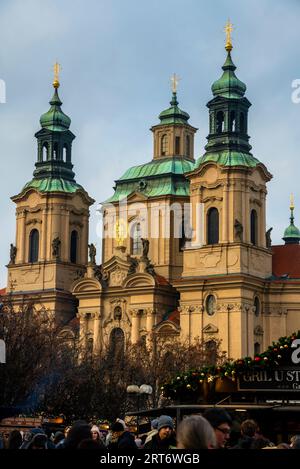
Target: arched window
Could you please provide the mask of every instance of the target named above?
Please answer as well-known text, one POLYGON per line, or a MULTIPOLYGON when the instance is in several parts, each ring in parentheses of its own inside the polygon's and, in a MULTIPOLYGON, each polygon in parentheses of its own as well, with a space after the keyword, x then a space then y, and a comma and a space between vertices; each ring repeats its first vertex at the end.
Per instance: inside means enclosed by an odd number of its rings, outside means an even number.
POLYGON ((67 145, 64 145, 63 150, 63 161, 66 162, 67 162, 68 158, 68 149, 67 145))
POLYGON ((39 253, 39 233, 37 229, 33 229, 30 233, 29 238, 29 262, 32 263, 36 262, 38 261, 39 253))
POLYGON ((244 113, 241 112, 240 115, 240 123, 239 128, 240 126, 240 132, 245 133, 245 118, 244 113))
POLYGON ((256 296, 254 300, 254 313, 256 317, 257 315, 257 318, 260 314, 260 301, 258 297, 256 296))
POLYGON ((258 239, 258 227, 257 218, 257 214, 256 210, 253 209, 251 212, 250 228, 251 232, 251 242, 253 245, 257 245, 258 239))
POLYGON ((217 209, 213 207, 214 208, 210 208, 207 214, 207 244, 218 244, 219 240, 219 214, 217 209))
POLYGON ((186 155, 189 156, 190 156, 191 151, 190 144, 190 137, 188 134, 186 137, 186 155))
POLYGON ((142 253, 142 242, 141 238, 142 236, 141 231, 141 227, 140 223, 136 223, 133 227, 132 232, 132 254, 134 254, 138 255, 142 253))
POLYGON ((217 125, 216 132, 219 133, 223 132, 224 130, 224 113, 222 111, 218 111, 217 114, 217 125))
POLYGON ((257 341, 254 345, 254 355, 259 355, 260 353, 260 345, 257 341))
POLYGON ((216 299, 214 295, 208 295, 206 299, 206 310, 207 314, 211 316, 215 314, 216 310, 216 299))
POLYGON ((56 143, 54 143, 53 152, 53 158, 54 160, 58 160, 59 156, 58 148, 58 144, 56 143))
POLYGON ((175 138, 175 155, 180 155, 180 138, 181 137, 177 136, 175 138))
POLYGON ((48 159, 48 144, 49 143, 45 142, 42 147, 42 161, 47 161, 48 159))
POLYGON ((112 355, 115 359, 119 359, 123 358, 125 349, 125 338, 123 330, 120 328, 115 328, 111 331, 110 338, 110 351, 112 355))
POLYGON ((120 321, 122 318, 122 310, 120 306, 116 306, 118 307, 115 307, 114 312, 114 320, 120 321))
POLYGON ((235 111, 231 111, 230 114, 229 131, 235 132, 236 128, 236 120, 235 111))
POLYGON ((78 238, 78 234, 76 230, 73 230, 71 234, 70 247, 70 262, 75 263, 77 262, 77 256, 78 238))
POLYGON ((168 151, 168 138, 166 134, 164 134, 161 138, 161 155, 167 155, 168 151))

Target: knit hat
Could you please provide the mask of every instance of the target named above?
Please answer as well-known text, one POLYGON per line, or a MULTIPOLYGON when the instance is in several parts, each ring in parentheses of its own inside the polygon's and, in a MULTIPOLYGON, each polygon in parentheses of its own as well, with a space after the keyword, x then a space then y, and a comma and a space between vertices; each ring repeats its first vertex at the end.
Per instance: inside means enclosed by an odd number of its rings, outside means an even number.
POLYGON ((171 417, 166 415, 161 415, 158 420, 157 428, 158 432, 161 428, 166 427, 168 427, 172 429, 173 431, 174 427, 173 421, 171 417))
POLYGON ((153 419, 151 422, 151 428, 156 429, 157 429, 158 423, 158 419, 156 418, 157 419, 153 419))

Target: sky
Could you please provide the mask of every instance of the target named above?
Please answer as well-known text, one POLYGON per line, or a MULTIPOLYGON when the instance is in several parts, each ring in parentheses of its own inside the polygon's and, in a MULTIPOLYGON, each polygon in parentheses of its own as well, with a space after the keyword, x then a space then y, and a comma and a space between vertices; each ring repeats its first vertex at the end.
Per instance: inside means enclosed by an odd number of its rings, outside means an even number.
POLYGON ((0 157, 1 161, 0 210, 2 221, 0 235, 0 288, 6 285, 6 265, 9 260, 9 245, 15 242, 15 205, 9 198, 20 192, 24 185, 31 180, 37 153, 37 144, 34 135, 40 128, 39 117, 49 109, 49 101, 52 95, 53 65, 56 60, 62 65, 59 94, 63 104, 62 109, 72 119, 71 130, 76 136, 72 156, 76 179, 97 202, 91 207, 90 228, 90 239, 98 248, 98 263, 101 243, 96 229, 99 218, 97 211, 98 204, 112 195, 114 182, 130 167, 152 160, 152 134, 149 129, 158 122, 158 114, 169 106, 171 96, 170 77, 175 72, 181 78, 178 89, 179 106, 190 114, 190 124, 199 129, 195 141, 195 157, 203 155, 208 131, 208 112, 206 104, 211 98, 211 84, 220 76, 225 57, 225 40, 224 25, 229 17, 234 26, 232 59, 237 67, 236 74, 247 86, 246 96, 252 104, 249 113, 249 132, 253 155, 266 165, 274 177, 268 185, 267 208, 267 227, 273 227, 272 238, 273 244, 281 244, 284 229, 289 225, 289 196, 292 191, 295 197, 295 223, 300 227, 300 187, 299 183, 300 133, 300 105, 292 102, 292 81, 300 78, 300 2, 296 0, 150 0, 4 0, 0 0, 0 79, 6 83, 6 103, 0 104, 0 157))

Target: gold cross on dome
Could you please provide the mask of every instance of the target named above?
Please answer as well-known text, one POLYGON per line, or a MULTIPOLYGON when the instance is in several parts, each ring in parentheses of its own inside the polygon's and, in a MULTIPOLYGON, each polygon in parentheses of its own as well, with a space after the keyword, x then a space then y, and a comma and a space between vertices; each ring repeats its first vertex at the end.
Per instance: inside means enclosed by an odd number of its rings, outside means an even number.
POLYGON ((224 30, 226 34, 226 43, 225 47, 227 51, 230 51, 232 48, 231 38, 231 34, 233 30, 233 25, 230 21, 229 18, 225 26, 224 30))
POLYGON ((172 92, 175 93, 177 92, 177 87, 180 79, 179 76, 178 76, 174 73, 171 78, 172 88, 172 92))
POLYGON ((54 73, 54 78, 53 85, 55 88, 59 87, 59 74, 62 68, 60 64, 57 62, 56 62, 53 67, 54 73))

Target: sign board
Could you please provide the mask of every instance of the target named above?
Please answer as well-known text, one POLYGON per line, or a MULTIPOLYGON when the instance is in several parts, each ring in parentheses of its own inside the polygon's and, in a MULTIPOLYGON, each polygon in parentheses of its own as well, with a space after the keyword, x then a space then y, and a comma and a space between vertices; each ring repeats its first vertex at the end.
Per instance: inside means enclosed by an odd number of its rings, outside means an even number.
POLYGON ((259 369, 254 369, 239 376, 238 379, 238 391, 246 391, 261 392, 285 391, 291 392, 300 391, 300 367, 280 367, 276 368, 263 370, 259 369))

